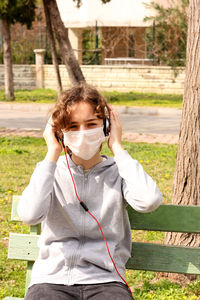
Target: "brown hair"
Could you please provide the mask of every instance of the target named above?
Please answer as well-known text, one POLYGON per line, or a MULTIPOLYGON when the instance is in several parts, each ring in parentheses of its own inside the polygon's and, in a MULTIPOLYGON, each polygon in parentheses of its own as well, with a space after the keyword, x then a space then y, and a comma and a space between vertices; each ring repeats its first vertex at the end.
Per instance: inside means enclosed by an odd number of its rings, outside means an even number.
POLYGON ((91 104, 94 110, 96 116, 101 119, 105 119, 108 115, 108 107, 106 102, 103 96, 94 88, 85 83, 80 84, 72 87, 61 94, 58 99, 53 111, 52 116, 53 126, 59 138, 62 136, 62 129, 67 129, 71 121, 70 116, 73 105, 80 102, 85 102, 91 104))

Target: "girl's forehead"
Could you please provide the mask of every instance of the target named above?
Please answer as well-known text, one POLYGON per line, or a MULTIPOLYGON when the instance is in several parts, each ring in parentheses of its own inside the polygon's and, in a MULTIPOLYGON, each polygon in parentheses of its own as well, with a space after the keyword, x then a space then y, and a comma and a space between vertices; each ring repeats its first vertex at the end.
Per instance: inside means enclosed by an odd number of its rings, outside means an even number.
POLYGON ((81 103, 77 103, 71 106, 70 113, 70 117, 71 121, 79 121, 81 119, 85 119, 93 117, 97 118, 96 117, 94 109, 92 105, 86 102, 79 102, 81 103))

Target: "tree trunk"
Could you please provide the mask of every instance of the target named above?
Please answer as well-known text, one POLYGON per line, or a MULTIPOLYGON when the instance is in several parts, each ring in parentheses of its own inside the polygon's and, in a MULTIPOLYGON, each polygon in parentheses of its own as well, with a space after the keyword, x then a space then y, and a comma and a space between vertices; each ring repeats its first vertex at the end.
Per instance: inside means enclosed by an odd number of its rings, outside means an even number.
POLYGON ((2 18, 2 25, 3 45, 3 52, 4 66, 5 86, 5 96, 7 100, 14 100, 14 85, 13 78, 12 61, 11 42, 10 32, 10 28, 6 18, 2 18))
MULTIPOLYGON (((200 205, 200 62, 200 0, 190 0, 189 9, 187 48, 186 73, 184 94, 183 103, 182 117, 179 137, 179 141, 174 180, 172 204, 192 205, 200 205)), ((200 235, 176 233, 166 233, 165 243, 200 247, 200 235)))
POLYGON ((61 19, 59 11, 57 5, 56 0, 46 0, 45 3, 48 7, 50 15, 50 18, 59 44, 61 56, 66 67, 69 75, 70 80, 72 84, 72 85, 85 81, 85 79, 82 73, 81 69, 75 56, 69 40, 67 32, 65 27, 61 19))
MULTIPOLYGON (((183 102, 182 115, 180 127, 179 139, 176 164, 173 187, 172 203, 179 205, 200 205, 200 123, 200 53, 200 0, 190 0, 188 14, 188 28, 187 43, 186 60, 185 81, 183 102)), ((168 232, 170 233, 166 233, 164 243, 167 244, 188 246, 195 247, 193 246, 200 247, 200 235, 195 234, 175 233, 168 232)), ((160 277, 168 277, 171 281, 176 281, 181 283, 185 281, 195 279, 197 275, 172 274, 166 273, 162 273, 157 276, 160 277)))
POLYGON ((44 9, 45 13, 47 30, 48 35, 50 43, 52 57, 54 68, 56 75, 57 83, 57 87, 58 95, 60 95, 62 91, 62 85, 61 78, 59 70, 58 60, 57 57, 55 41, 54 37, 53 32, 51 21, 48 7, 46 4, 47 1, 45 0, 43 0, 44 9))

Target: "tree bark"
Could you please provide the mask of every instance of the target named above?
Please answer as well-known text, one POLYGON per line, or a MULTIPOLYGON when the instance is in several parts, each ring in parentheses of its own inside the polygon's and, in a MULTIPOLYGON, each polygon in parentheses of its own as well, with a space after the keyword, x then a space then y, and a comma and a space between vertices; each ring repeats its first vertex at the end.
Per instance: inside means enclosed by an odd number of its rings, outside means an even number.
POLYGON ((61 56, 66 67, 69 75, 70 80, 72 84, 73 85, 85 81, 85 79, 82 73, 81 69, 75 56, 69 40, 67 32, 65 27, 61 19, 59 11, 57 5, 56 0, 46 0, 45 3, 48 7, 50 15, 50 18, 59 44, 61 56))
POLYGON ((49 10, 47 5, 46 4, 47 1, 45 0, 43 0, 44 9, 46 20, 47 31, 50 43, 52 57, 54 68, 56 75, 57 83, 57 87, 58 95, 60 95, 62 91, 62 84, 61 79, 58 62, 57 56, 56 49, 55 41, 53 33, 52 24, 51 22, 49 10))
MULTIPOLYGON (((188 19, 187 53, 186 58, 186 72, 184 93, 183 102, 182 116, 180 128, 179 140, 176 164, 174 179, 172 204, 191 205, 200 205, 200 62, 200 0, 190 0, 189 6, 188 19)), ((193 234, 173 233, 167 233, 165 237, 165 243, 189 246, 200 246, 200 235, 193 234)))
POLYGON ((3 45, 3 55, 4 63, 5 89, 5 96, 7 100, 14 100, 14 84, 13 79, 12 60, 11 41, 10 31, 10 27, 8 23, 6 18, 2 18, 2 25, 3 45))

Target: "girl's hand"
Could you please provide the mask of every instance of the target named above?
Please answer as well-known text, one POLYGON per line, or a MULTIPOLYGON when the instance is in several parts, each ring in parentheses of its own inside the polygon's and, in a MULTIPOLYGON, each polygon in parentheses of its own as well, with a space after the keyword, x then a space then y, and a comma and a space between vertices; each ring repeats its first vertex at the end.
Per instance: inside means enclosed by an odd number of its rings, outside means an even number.
POLYGON ((43 136, 46 142, 48 149, 47 156, 46 154, 46 159, 47 159, 56 163, 59 157, 61 152, 62 152, 62 147, 61 145, 56 138, 54 129, 53 128, 51 124, 52 124, 52 122, 51 118, 50 118, 47 123, 44 131, 43 136))
POLYGON ((109 107, 110 123, 110 133, 108 141, 108 145, 111 150, 113 153, 115 155, 123 149, 121 142, 122 134, 122 128, 119 116, 117 112, 110 106, 107 107, 109 107))

